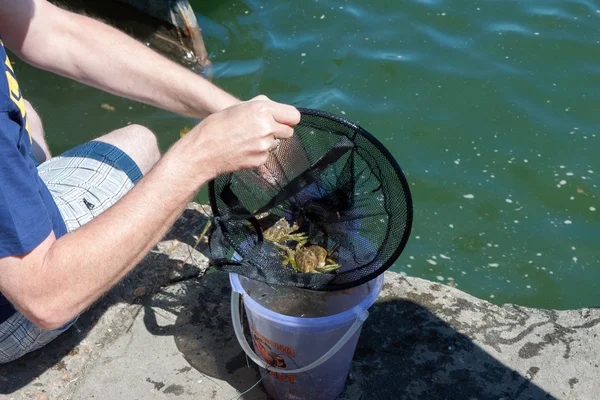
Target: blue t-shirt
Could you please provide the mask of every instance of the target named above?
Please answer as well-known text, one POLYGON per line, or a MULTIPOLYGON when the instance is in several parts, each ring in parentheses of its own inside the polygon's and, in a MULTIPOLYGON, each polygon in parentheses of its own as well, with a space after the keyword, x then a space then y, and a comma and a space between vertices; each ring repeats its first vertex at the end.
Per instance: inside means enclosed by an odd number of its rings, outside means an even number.
MULTIPOLYGON (((0 75, 0 257, 24 255, 33 250, 53 231, 57 238, 66 233, 66 228, 59 211, 47 188, 39 176, 36 166, 31 156, 32 139, 28 129, 28 125, 24 102, 12 67, 0 39, 0 61, 2 65, 0 75)), ((0 323, 15 313, 14 308, 0 292, 0 323)))

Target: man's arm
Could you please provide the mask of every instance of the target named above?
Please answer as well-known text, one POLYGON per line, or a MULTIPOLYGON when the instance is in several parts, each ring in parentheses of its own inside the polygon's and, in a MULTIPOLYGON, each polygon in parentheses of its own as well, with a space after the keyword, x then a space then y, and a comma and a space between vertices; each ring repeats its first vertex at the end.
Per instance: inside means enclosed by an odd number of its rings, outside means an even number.
POLYGON ((90 18, 63 10, 43 0, 0 0, 0 34, 6 46, 27 62, 39 68, 59 74, 100 89, 177 113, 201 118, 238 103, 237 99, 209 82, 197 74, 167 59, 116 29, 90 18))
POLYGON ((292 107, 261 99, 237 105, 210 116, 173 145, 154 168, 120 201, 86 225, 56 240, 53 232, 31 252, 25 255, 0 258, 0 291, 29 319, 41 328, 54 329, 64 325, 88 307, 136 265, 141 259, 166 233, 200 186, 217 175, 241 169, 255 168, 265 163, 270 150, 276 146, 276 138, 290 138, 293 133, 292 126, 299 122, 300 114, 292 107))

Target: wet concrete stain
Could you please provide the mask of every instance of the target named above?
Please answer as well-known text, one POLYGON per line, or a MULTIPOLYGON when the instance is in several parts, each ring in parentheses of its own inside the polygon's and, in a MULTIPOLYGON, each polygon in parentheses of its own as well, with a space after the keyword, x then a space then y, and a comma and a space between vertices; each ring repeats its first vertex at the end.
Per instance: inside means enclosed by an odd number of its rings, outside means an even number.
POLYGON ((155 390, 159 391, 166 385, 162 382, 159 382, 151 380, 150 378, 146 378, 146 381, 152 384, 153 384, 155 390))
POLYGON ((572 378, 568 380, 568 383, 571 389, 573 389, 575 385, 576 384, 580 381, 576 378, 572 378))
POLYGON ((539 372, 540 368, 538 367, 533 366, 531 367, 530 367, 526 374, 527 378, 531 380, 533 380, 537 373, 539 372))
POLYGON ((177 385, 173 384, 169 386, 163 391, 163 393, 168 394, 173 394, 176 396, 178 396, 184 393, 184 389, 181 385, 177 385))

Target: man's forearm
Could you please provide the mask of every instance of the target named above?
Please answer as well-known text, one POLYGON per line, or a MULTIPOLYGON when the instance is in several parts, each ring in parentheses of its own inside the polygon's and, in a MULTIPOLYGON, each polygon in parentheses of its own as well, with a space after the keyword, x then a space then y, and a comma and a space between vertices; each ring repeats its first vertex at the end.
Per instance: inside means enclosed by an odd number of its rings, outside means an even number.
POLYGON ((90 18, 65 11, 45 2, 37 2, 43 6, 37 7, 28 33, 19 55, 33 65, 59 74, 112 93, 159 107, 177 113, 201 118, 237 103, 237 99, 209 82, 197 74, 167 59, 116 29, 90 18))

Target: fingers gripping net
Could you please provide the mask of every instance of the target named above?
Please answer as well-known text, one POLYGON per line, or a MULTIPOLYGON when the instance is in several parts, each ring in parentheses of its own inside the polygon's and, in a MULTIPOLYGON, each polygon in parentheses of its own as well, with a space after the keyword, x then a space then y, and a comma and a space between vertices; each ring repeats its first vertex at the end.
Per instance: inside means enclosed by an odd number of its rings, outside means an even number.
POLYGON ((412 203, 407 182, 399 166, 382 144, 359 126, 333 115, 316 110, 300 109, 302 117, 291 139, 283 140, 277 152, 271 154, 265 165, 259 169, 243 171, 217 177, 209 186, 209 194, 215 221, 210 243, 212 253, 218 255, 214 265, 225 271, 234 272, 266 283, 300 287, 316 290, 339 290, 359 285, 372 279, 385 271, 396 260, 407 243, 412 223, 412 203), (286 257, 285 245, 294 251, 300 240, 276 244, 264 237, 265 231, 282 219, 294 228, 292 234, 300 234, 303 239, 300 246, 319 245, 327 250, 329 263, 334 260, 340 267, 324 273, 303 273, 282 262, 286 257), (243 259, 239 261, 226 260, 225 255, 229 246, 243 259))

